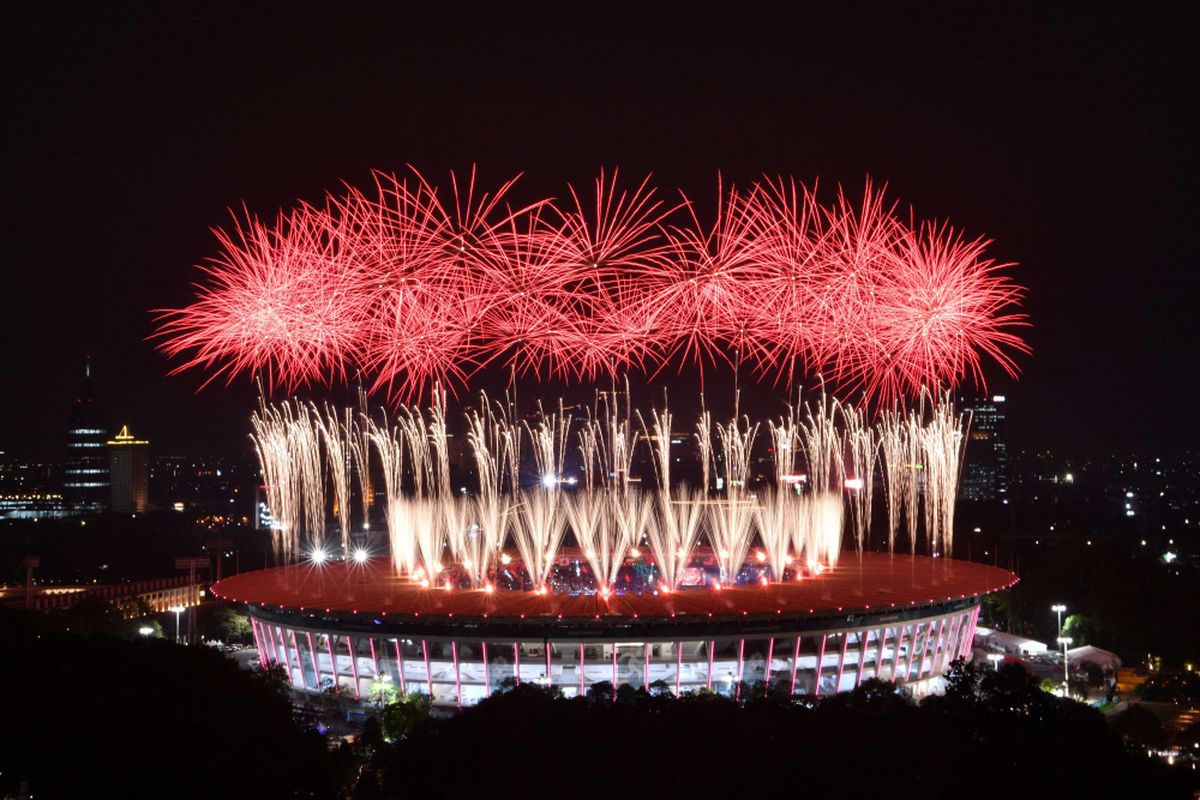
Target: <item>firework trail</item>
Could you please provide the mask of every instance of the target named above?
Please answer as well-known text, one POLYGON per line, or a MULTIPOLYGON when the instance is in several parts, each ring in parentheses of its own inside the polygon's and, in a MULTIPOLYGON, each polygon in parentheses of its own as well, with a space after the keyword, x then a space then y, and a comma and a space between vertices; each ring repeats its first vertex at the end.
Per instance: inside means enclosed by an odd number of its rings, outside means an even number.
POLYGON ((351 489, 353 478, 352 452, 358 437, 353 412, 347 408, 341 416, 327 406, 323 415, 314 408, 313 414, 322 436, 326 452, 328 466, 334 493, 336 515, 338 519, 343 551, 349 553, 352 522, 351 503, 351 489))
POLYGON ((844 405, 840 408, 844 426, 844 449, 848 456, 850 477, 846 484, 857 551, 861 554, 871 523, 874 473, 878 447, 875 430, 870 424, 863 410, 844 405))
POLYGON ((802 536, 796 529, 803 519, 802 500, 790 489, 770 488, 760 495, 756 521, 759 535, 775 580, 781 582, 784 578, 784 572, 793 562, 792 550, 794 541, 802 536))
POLYGON ((879 442, 887 520, 887 539, 889 551, 894 552, 896 539, 900 528, 901 516, 905 508, 910 484, 914 481, 912 463, 908 460, 907 429, 904 417, 900 412, 894 410, 884 414, 880 421, 879 442))
POLYGON ((953 517, 962 460, 970 419, 955 411, 948 394, 942 397, 932 409, 931 418, 923 430, 922 447, 925 458, 926 491, 925 502, 927 534, 931 551, 951 554, 953 542, 953 517))
POLYGON ((759 426, 745 417, 715 424, 705 409, 695 428, 705 487, 690 489, 671 485, 671 411, 665 407, 639 419, 656 478, 655 491, 636 490, 628 481, 635 445, 629 413, 610 400, 603 417, 585 419, 572 430, 572 417, 562 409, 517 426, 486 398, 467 415, 467 438, 479 479, 473 497, 452 491, 446 395, 439 392, 428 410, 406 407, 375 419, 295 401, 261 405, 252 416, 253 437, 274 522, 273 539, 277 559, 290 562, 306 554, 316 561, 336 556, 325 548, 327 502, 336 507, 343 555, 349 557, 351 464, 368 460, 354 453, 356 442, 367 441, 378 462, 386 500, 384 512, 391 561, 399 575, 449 588, 463 579, 476 589, 492 589, 494 564, 512 561, 503 551, 510 544, 519 552, 520 566, 538 591, 546 591, 569 534, 590 567, 596 590, 607 597, 637 549, 646 543, 662 590, 674 591, 697 554, 711 552, 722 583, 736 583, 755 541, 761 543, 758 559, 775 581, 815 574, 838 563, 846 525, 859 552, 869 544, 875 467, 878 461, 887 505, 887 546, 894 551, 903 518, 913 551, 921 531, 931 553, 953 552, 953 512, 969 420, 954 409, 948 393, 927 409, 889 412, 873 427, 864 412, 822 395, 769 426, 776 485, 751 489, 751 470, 759 426), (576 492, 563 490, 565 453, 572 442, 582 457, 585 480, 576 492), (528 445, 537 485, 525 489, 520 482, 522 441, 528 445), (808 469, 808 486, 793 483, 799 453, 808 469), (714 467, 718 490, 707 486, 714 467))

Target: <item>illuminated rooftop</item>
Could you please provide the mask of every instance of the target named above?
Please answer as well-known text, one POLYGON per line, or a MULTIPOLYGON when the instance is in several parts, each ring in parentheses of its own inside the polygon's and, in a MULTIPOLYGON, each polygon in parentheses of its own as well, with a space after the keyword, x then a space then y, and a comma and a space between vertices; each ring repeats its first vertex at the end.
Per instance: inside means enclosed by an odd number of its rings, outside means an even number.
POLYGON ((798 581, 713 588, 681 589, 669 592, 615 593, 605 598, 595 594, 559 594, 548 592, 449 588, 424 585, 396 575, 390 562, 379 557, 360 564, 350 561, 300 564, 251 572, 224 579, 211 587, 214 595, 234 601, 283 610, 357 614, 426 621, 517 620, 595 619, 660 621, 680 617, 724 619, 830 616, 839 614, 888 612, 969 598, 1008 588, 1017 582, 1017 576, 1007 570, 976 563, 940 558, 867 552, 861 555, 844 552, 836 567, 798 581))

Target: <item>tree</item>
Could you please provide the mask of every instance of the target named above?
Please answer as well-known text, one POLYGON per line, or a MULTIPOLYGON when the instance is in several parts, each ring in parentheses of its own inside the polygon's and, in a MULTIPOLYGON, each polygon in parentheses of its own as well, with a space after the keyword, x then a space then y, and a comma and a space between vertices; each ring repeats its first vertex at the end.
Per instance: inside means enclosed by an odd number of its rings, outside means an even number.
POLYGON ((1071 614, 1066 617, 1063 624, 1063 635, 1073 638, 1073 646, 1078 647, 1086 645, 1096 640, 1095 633, 1096 626, 1094 620, 1082 614, 1071 614))
POLYGON ((851 708, 869 711, 873 713, 886 713, 913 706, 913 701, 897 687, 895 683, 872 678, 866 680, 852 691, 837 694, 834 698, 845 698, 846 705, 851 708))
POLYGON ((401 741, 419 726, 430 718, 432 703, 428 695, 418 692, 410 692, 384 708, 380 714, 380 723, 384 738, 392 742, 401 741))
POLYGON ((593 684, 589 687, 587 696, 590 701, 603 703, 611 703, 614 698, 614 692, 612 683, 608 681, 601 681, 593 684))
POLYGON ((275 664, 263 670, 259 673, 263 682, 278 694, 285 696, 289 693, 291 686, 290 678, 286 669, 282 664, 275 664))
POLYGON ((39 797, 153 797, 186 798, 239 796, 332 798, 338 796, 323 741, 294 724, 290 703, 257 676, 210 648, 180 647, 152 637, 95 634, 87 637, 52 630, 61 621, 45 614, 23 613, 18 625, 8 625, 7 609, 0 609, 0 653, 21 655, 0 660, 0 678, 6 686, 51 687, 40 691, 10 691, 4 701, 4 725, 0 727, 0 797, 17 796, 19 783, 28 782, 28 794, 39 797))
POLYGON ((952 661, 949 668, 944 677, 946 684, 945 697, 959 701, 974 701, 978 696, 981 676, 980 671, 973 662, 960 657, 952 661))
POLYGON ((212 609, 201 622, 201 627, 205 635, 226 642, 246 643, 252 640, 253 634, 249 616, 229 606, 219 606, 212 609))
POLYGON ((156 620, 137 619, 129 621, 129 637, 142 636, 154 639, 164 639, 164 634, 163 628, 160 622, 156 620), (151 632, 144 634, 140 632, 145 628, 151 632))
POLYGON ((1113 717, 1110 723, 1113 729, 1127 739, 1142 746, 1157 748, 1164 746, 1168 740, 1168 735, 1161 722, 1151 711, 1138 702, 1113 717))
POLYGON ((87 597, 74 605, 57 617, 64 631, 86 637, 98 634, 121 634, 126 626, 120 611, 112 604, 98 598, 87 597))
POLYGON ((390 676, 385 675, 371 682, 368 689, 367 696, 368 702, 374 704, 378 711, 400 699, 399 688, 390 680, 390 676))

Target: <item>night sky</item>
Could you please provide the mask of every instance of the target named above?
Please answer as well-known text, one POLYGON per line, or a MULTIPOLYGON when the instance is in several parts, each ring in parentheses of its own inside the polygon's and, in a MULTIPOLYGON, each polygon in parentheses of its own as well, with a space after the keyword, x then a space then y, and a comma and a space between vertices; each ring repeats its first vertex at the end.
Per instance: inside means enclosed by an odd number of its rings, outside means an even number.
POLYGON ((1010 274, 1027 287, 1033 356, 1021 359, 1021 381, 991 386, 1009 396, 1015 445, 1078 452, 1178 450, 1197 446, 1196 276, 1195 123, 1187 121, 1197 102, 1196 20, 1181 11, 1141 5, 1132 16, 1102 16, 1097 6, 1048 13, 1000 6, 993 15, 961 18, 962 5, 936 11, 851 9, 842 15, 741 3, 648 10, 641 4, 525 4, 518 10, 448 9, 436 16, 414 4, 397 4, 393 14, 353 14, 275 3, 266 10, 203 3, 117 9, 27 3, 7 10, 3 31, 6 147, 0 324, 0 449, 13 456, 59 458, 84 355, 90 353, 110 428, 127 422, 160 453, 222 453, 243 445, 254 394, 248 379, 199 391, 200 373, 166 378, 171 364, 144 339, 154 331, 151 309, 187 304, 197 265, 218 252, 210 230, 243 203, 263 216, 348 183, 365 184, 372 168, 398 172, 410 163, 434 177, 478 164, 485 185, 524 171, 518 199, 562 194, 565 181, 589 182, 599 168, 617 165, 631 179, 652 171, 659 187, 705 200, 715 193, 717 173, 742 184, 768 172, 860 190, 865 175, 889 183, 890 195, 924 218, 944 218, 973 235, 989 235, 994 259, 1019 264, 1010 274))

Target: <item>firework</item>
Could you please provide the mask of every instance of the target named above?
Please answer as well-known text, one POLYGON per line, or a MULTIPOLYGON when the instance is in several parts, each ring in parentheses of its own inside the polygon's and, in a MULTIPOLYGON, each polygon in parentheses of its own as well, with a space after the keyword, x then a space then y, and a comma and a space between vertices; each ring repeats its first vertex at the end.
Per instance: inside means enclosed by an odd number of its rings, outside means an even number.
POLYGON ((1024 292, 1004 274, 1008 266, 986 256, 987 240, 966 238, 948 225, 906 223, 870 182, 856 204, 839 191, 833 204, 821 205, 815 191, 783 179, 765 180, 746 189, 719 186, 715 219, 706 224, 690 201, 667 206, 647 179, 627 190, 614 173, 600 176, 590 194, 568 186, 568 203, 510 204, 514 180, 489 193, 478 189, 474 173, 443 191, 415 172, 410 180, 377 173, 373 194, 351 189, 316 206, 303 205, 268 224, 247 214, 216 235, 221 253, 203 268, 206 276, 192 305, 159 314, 159 347, 180 361, 175 371, 196 367, 228 380, 246 372, 283 387, 341 379, 353 368, 398 406, 438 387, 453 393, 486 363, 506 363, 511 373, 585 381, 638 369, 655 372, 670 364, 748 363, 762 376, 790 385, 801 373, 822 374, 831 384, 889 405, 968 380, 982 383, 985 359, 1015 374, 1014 355, 1028 350, 1018 334, 1025 317, 1015 309, 1024 292))
POLYGON ((830 400, 821 392, 798 412, 770 424, 775 483, 751 488, 758 425, 745 417, 715 424, 706 410, 695 427, 704 485, 694 488, 672 485, 671 410, 654 410, 641 427, 656 478, 654 491, 635 489, 629 478, 635 450, 629 411, 609 399, 603 415, 576 423, 562 410, 539 414, 538 422, 515 425, 487 398, 467 416, 467 436, 478 478, 474 493, 452 491, 446 397, 439 391, 430 409, 402 407, 390 421, 385 413, 379 420, 292 401, 262 407, 253 415, 254 439, 273 516, 276 557, 282 561, 338 557, 326 543, 326 501, 333 501, 343 558, 352 556, 351 462, 365 457, 351 454, 355 443, 366 436, 383 482, 388 549, 397 572, 415 580, 481 588, 493 585, 496 562, 511 563, 506 548, 517 550, 520 570, 539 592, 547 589, 567 543, 577 545, 577 560, 588 565, 594 590, 607 597, 615 590, 622 570, 635 560, 653 567, 655 586, 676 590, 700 553, 717 567, 712 579, 728 585, 746 577, 743 567, 756 545, 757 575, 779 581, 837 565, 845 532, 860 553, 870 545, 873 489, 877 461, 887 504, 887 547, 896 548, 901 517, 906 521, 910 547, 915 551, 920 530, 931 553, 950 552, 953 545, 953 510, 968 422, 944 396, 923 410, 889 413, 875 427, 861 410, 830 400), (537 481, 526 487, 520 481, 522 448, 527 446, 537 481), (567 452, 578 452, 583 482, 563 477, 567 452))

